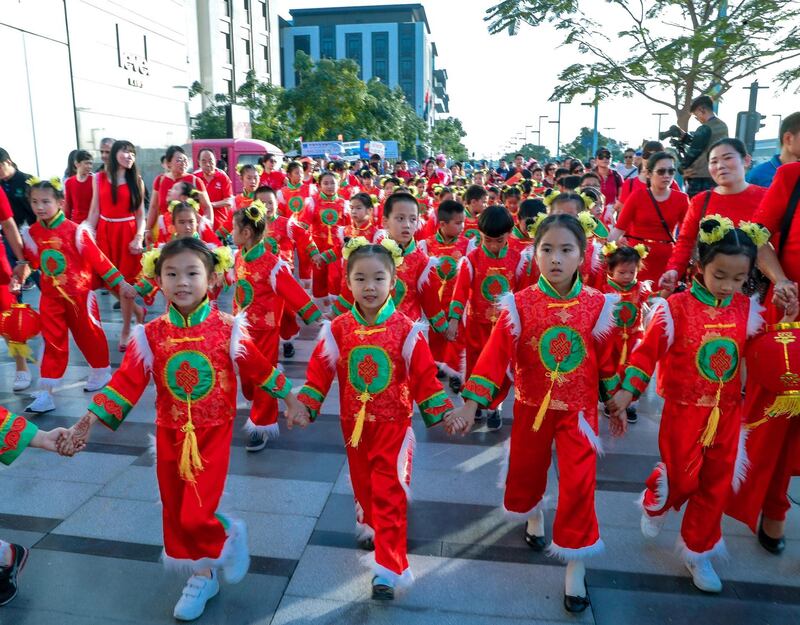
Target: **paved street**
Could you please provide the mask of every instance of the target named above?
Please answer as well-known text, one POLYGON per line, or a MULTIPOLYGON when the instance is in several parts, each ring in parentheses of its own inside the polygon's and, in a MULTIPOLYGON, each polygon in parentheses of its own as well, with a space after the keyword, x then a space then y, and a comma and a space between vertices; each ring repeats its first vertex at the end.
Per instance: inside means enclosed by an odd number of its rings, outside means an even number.
MULTIPOLYGON (((351 490, 334 392, 325 404, 321 418, 306 431, 286 431, 262 453, 247 454, 241 427, 234 438, 225 507, 247 520, 253 559, 249 575, 238 586, 224 586, 197 623, 251 625, 302 623, 451 624, 460 625, 567 622, 651 625, 666 623, 787 625, 800 622, 800 513, 795 505, 789 515, 787 550, 780 558, 765 553, 743 525, 725 519, 725 535, 731 559, 717 568, 726 586, 721 596, 706 596, 696 590, 673 550, 680 518, 672 514, 660 538, 647 543, 639 531, 639 512, 633 503, 657 457, 657 404, 643 400, 640 419, 624 440, 612 440, 602 424, 606 455, 598 461, 597 509, 607 553, 591 561, 587 579, 593 608, 575 619, 562 609, 564 566, 526 547, 520 525, 506 522, 498 509, 502 491, 495 485, 511 419, 498 434, 479 429, 466 438, 449 439, 440 427, 426 432, 418 416, 408 543, 417 584, 391 604, 376 604, 369 599, 370 573, 361 566, 353 534, 354 520, 351 490)), ((13 466, 0 472, 0 537, 33 547, 17 600, 0 610, 1 625, 96 625, 112 623, 173 624, 172 609, 185 580, 164 572, 158 560, 161 550, 160 511, 148 437, 153 431, 153 392, 151 387, 116 434, 98 427, 86 452, 69 460, 36 449, 27 451, 13 466)), ((88 368, 73 345, 73 363, 56 398, 58 410, 35 420, 43 428, 71 425, 85 410, 89 397, 82 389, 88 368)), ((30 397, 9 392, 15 367, 0 346, 0 404, 21 412, 30 397)), ((308 328, 297 343, 297 356, 281 363, 292 382, 301 383, 316 331, 308 328)), ((111 295, 100 295, 104 324, 115 350, 120 314, 110 311, 111 295)), ((236 423, 245 423, 247 403, 242 399, 236 423)), ((549 489, 555 496, 558 474, 552 469, 549 489)), ((793 483, 794 501, 800 502, 800 483, 793 483)), ((118 366, 121 354, 112 351, 112 362, 118 366)), ((504 413, 511 416, 510 399, 504 413)))

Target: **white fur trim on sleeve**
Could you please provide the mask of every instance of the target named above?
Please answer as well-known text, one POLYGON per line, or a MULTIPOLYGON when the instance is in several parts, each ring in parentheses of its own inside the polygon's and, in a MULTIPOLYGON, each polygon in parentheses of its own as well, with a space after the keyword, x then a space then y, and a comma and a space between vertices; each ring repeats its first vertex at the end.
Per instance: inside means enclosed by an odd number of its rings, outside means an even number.
POLYGON ((286 269, 288 272, 288 266, 283 260, 279 259, 271 271, 269 278, 271 287, 273 292, 277 293, 277 278, 278 274, 282 269, 286 269))
POLYGON ((462 267, 466 267, 467 271, 469 272, 469 276, 470 282, 474 279, 474 269, 471 262, 467 256, 463 256, 459 261, 459 273, 462 269, 462 267))
POLYGON ((592 273, 596 274, 600 271, 601 267, 601 256, 602 244, 596 239, 592 239, 592 254, 590 260, 590 268, 592 273))
POLYGON ((746 443, 749 431, 746 427, 742 427, 739 434, 737 455, 735 461, 734 474, 732 480, 732 488, 734 493, 738 492, 742 484, 746 479, 750 464, 746 449, 746 443))
POLYGON ((468 242, 466 250, 466 254, 468 254, 477 249, 478 245, 477 241, 477 237, 473 237, 468 240, 468 242))
POLYGON ((84 221, 77 226, 75 237, 75 243, 79 253, 83 253, 84 249, 84 236, 88 236, 93 242, 95 239, 95 234, 94 230, 88 222, 89 221, 84 221))
POLYGON ((663 298, 659 297, 653 299, 649 314, 646 321, 648 325, 658 316, 659 321, 663 322, 667 338, 667 347, 671 347, 674 342, 675 331, 674 326, 674 321, 672 317, 668 302, 663 298))
POLYGON ((37 245, 30 234, 28 226, 22 229, 21 235, 23 240, 24 247, 32 254, 38 257, 39 253, 37 245))
POLYGON ((758 295, 754 295, 750 298, 750 302, 747 326, 747 338, 750 338, 754 336, 760 331, 764 324, 764 320, 762 314, 766 309, 759 303, 758 295))
POLYGON ((327 320, 323 320, 318 339, 323 345, 323 354, 329 367, 334 369, 339 358, 339 349, 332 331, 331 321, 327 320))
POLYGON ((245 355, 246 349, 242 342, 248 335, 247 329, 248 327, 246 312, 242 311, 235 316, 233 320, 230 342, 230 357, 235 366, 237 359, 245 355))
POLYGON ((525 269, 532 260, 533 256, 533 250, 531 246, 522 251, 520 256, 520 260, 518 264, 515 272, 515 276, 519 279, 524 273, 525 269))
POLYGON ((417 242, 417 247, 423 252, 427 255, 430 255, 428 249, 427 241, 423 239, 417 242))
POLYGON ((417 321, 412 326, 403 344, 402 351, 402 355, 406 366, 406 370, 410 372, 411 366, 411 361, 414 349, 419 339, 425 340, 425 333, 428 328, 428 324, 423 321, 417 321))
POLYGON ((583 411, 578 412, 578 424, 579 430, 588 441, 590 445, 594 450, 597 456, 602 456, 604 453, 602 442, 599 435, 594 430, 585 417, 583 411))
POLYGON ((613 314, 616 306, 620 300, 620 296, 615 293, 608 293, 604 295, 604 303, 599 316, 593 329, 592 334, 594 338, 599 340, 604 338, 613 328, 615 324, 613 314))
POLYGON ((146 371, 151 371, 153 364, 153 354, 149 345, 144 325, 137 325, 132 332, 130 345, 135 356, 141 360, 143 367, 146 371))
POLYGON ((417 284, 418 291, 422 291, 425 286, 429 283, 431 276, 434 270, 438 267, 439 263, 438 259, 434 257, 429 257, 426 265, 419 277, 417 284))
POLYGON ((498 305, 500 309, 505 311, 508 313, 507 322, 508 329, 515 338, 516 339, 520 336, 521 330, 521 323, 515 300, 515 294, 512 292, 508 292, 501 296, 498 301, 498 305))

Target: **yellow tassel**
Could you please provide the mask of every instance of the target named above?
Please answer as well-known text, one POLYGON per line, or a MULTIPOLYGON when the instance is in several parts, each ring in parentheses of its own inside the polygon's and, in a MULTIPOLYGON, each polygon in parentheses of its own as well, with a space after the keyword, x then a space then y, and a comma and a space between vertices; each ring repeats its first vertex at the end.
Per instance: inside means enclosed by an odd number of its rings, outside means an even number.
POLYGON ((713 445, 721 415, 719 404, 723 383, 724 382, 720 381, 715 399, 715 404, 711 412, 705 429, 701 437, 700 442, 703 447, 708 447, 713 445))
POLYGON ((781 416, 792 417, 800 415, 800 394, 783 395, 778 395, 773 402, 765 411, 765 415, 772 417, 781 416))
POLYGON ((35 364, 36 360, 32 355, 32 349, 25 343, 8 341, 8 354, 12 357, 21 357, 35 364))
POLYGON ((628 351, 628 336, 627 332, 624 332, 622 337, 623 339, 622 351, 621 354, 619 364, 621 366, 626 364, 628 351))
POLYGON ((366 414, 366 404, 371 399, 371 395, 365 391, 358 396, 358 399, 362 402, 361 407, 357 415, 353 431, 351 435, 349 443, 351 447, 356 448, 358 447, 363 430, 366 414))
POLYGON ((204 469, 201 456, 200 456, 197 438, 191 415, 191 399, 189 395, 187 398, 187 406, 188 410, 187 421, 180 429, 185 435, 183 440, 181 454, 179 462, 179 474, 182 479, 191 483, 194 487, 201 507, 203 505, 196 487, 196 475, 204 469))
POLYGON ((536 415, 532 429, 534 431, 538 431, 541 426, 550 403, 551 398, 552 384, 551 382, 551 386, 546 394, 538 411, 536 415))
POLYGON ((327 242, 329 246, 333 244, 331 226, 327 226, 328 231, 327 242))

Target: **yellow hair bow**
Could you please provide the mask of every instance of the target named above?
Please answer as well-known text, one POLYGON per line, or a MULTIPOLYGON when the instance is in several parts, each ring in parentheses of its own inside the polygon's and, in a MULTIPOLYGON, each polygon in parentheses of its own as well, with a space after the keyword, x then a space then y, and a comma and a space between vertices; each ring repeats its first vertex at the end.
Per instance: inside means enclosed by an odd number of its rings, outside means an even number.
POLYGON ((142 273, 145 277, 152 279, 156 276, 155 267, 161 252, 159 248, 154 248, 154 249, 144 252, 141 259, 142 273))
POLYGON ((588 237, 594 233, 598 226, 598 221, 587 211, 585 210, 578 213, 577 218, 581 225, 587 237, 588 237))
POLYGON ((402 250, 398 244, 393 240, 388 238, 384 238, 381 242, 380 245, 389 251, 396 267, 400 266, 403 261, 403 254, 402 250))
POLYGON ((265 219, 267 211, 266 207, 261 200, 254 200, 250 205, 244 208, 245 214, 253 223, 257 224, 261 223, 265 219))
POLYGON ((704 217, 700 222, 700 228, 698 237, 700 241, 706 244, 713 244, 723 239, 727 233, 734 229, 734 224, 732 220, 717 214, 704 217), (707 232, 703 229, 703 224, 712 220, 718 222, 718 225, 714 227, 711 231, 707 232))
MULTIPOLYGON (((64 189, 61 181, 58 177, 53 176, 47 182, 56 190, 60 192, 64 189)), ((35 176, 31 176, 26 182, 27 186, 32 186, 37 185, 45 181, 35 176)))
POLYGON ((756 247, 760 247, 768 242, 771 236, 769 230, 763 226, 754 222, 740 221, 738 227, 743 232, 752 240, 756 247))
POLYGON ((608 257, 614 254, 619 248, 618 244, 615 241, 611 241, 602 246, 601 250, 604 256, 608 257))
POLYGON ((549 207, 554 201, 559 194, 551 190, 551 192, 546 194, 541 198, 546 207, 549 207))
POLYGON ((592 209, 595 205, 595 202, 593 198, 592 198, 588 195, 584 193, 579 193, 581 194, 578 194, 583 200, 586 209, 588 210, 592 209))
POLYGON ((215 257, 215 262, 214 269, 216 273, 224 274, 234 266, 234 258, 230 248, 226 245, 220 245, 212 251, 215 257))
POLYGON ((539 213, 535 218, 533 222, 528 225, 527 230, 528 236, 531 238, 535 238, 537 232, 542 223, 547 216, 547 213, 539 213))
POLYGON ((642 243, 640 243, 632 247, 638 254, 643 261, 649 254, 649 248, 642 243))

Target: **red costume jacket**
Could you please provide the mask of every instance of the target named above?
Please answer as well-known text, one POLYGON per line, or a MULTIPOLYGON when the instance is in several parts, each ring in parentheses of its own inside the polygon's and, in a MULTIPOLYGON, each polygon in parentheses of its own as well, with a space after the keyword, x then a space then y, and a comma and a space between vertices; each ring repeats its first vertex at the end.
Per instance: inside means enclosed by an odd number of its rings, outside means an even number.
POLYGON ((303 215, 306 201, 308 200, 310 193, 310 186, 302 183, 295 185, 291 184, 287 179, 284 186, 277 192, 277 196, 280 214, 286 217, 296 216, 298 219, 303 215))
POLYGON ((24 451, 38 431, 38 427, 23 417, 15 414, 0 405, 0 464, 9 465, 24 451))
POLYGON ((437 262, 436 271, 441 284, 439 291, 439 297, 443 310, 447 310, 455 289, 456 281, 460 261, 467 253, 470 241, 462 236, 457 237, 453 242, 445 242, 440 233, 433 235, 419 245, 428 256, 435 258, 437 262))
POLYGON ((653 295, 650 282, 641 282, 635 281, 627 285, 619 285, 608 277, 606 283, 600 290, 605 293, 615 293, 619 295, 620 300, 615 307, 613 315, 614 323, 614 329, 612 339, 614 346, 614 354, 619 366, 623 366, 627 363, 629 354, 643 335, 644 327, 644 315, 648 299, 653 295))

